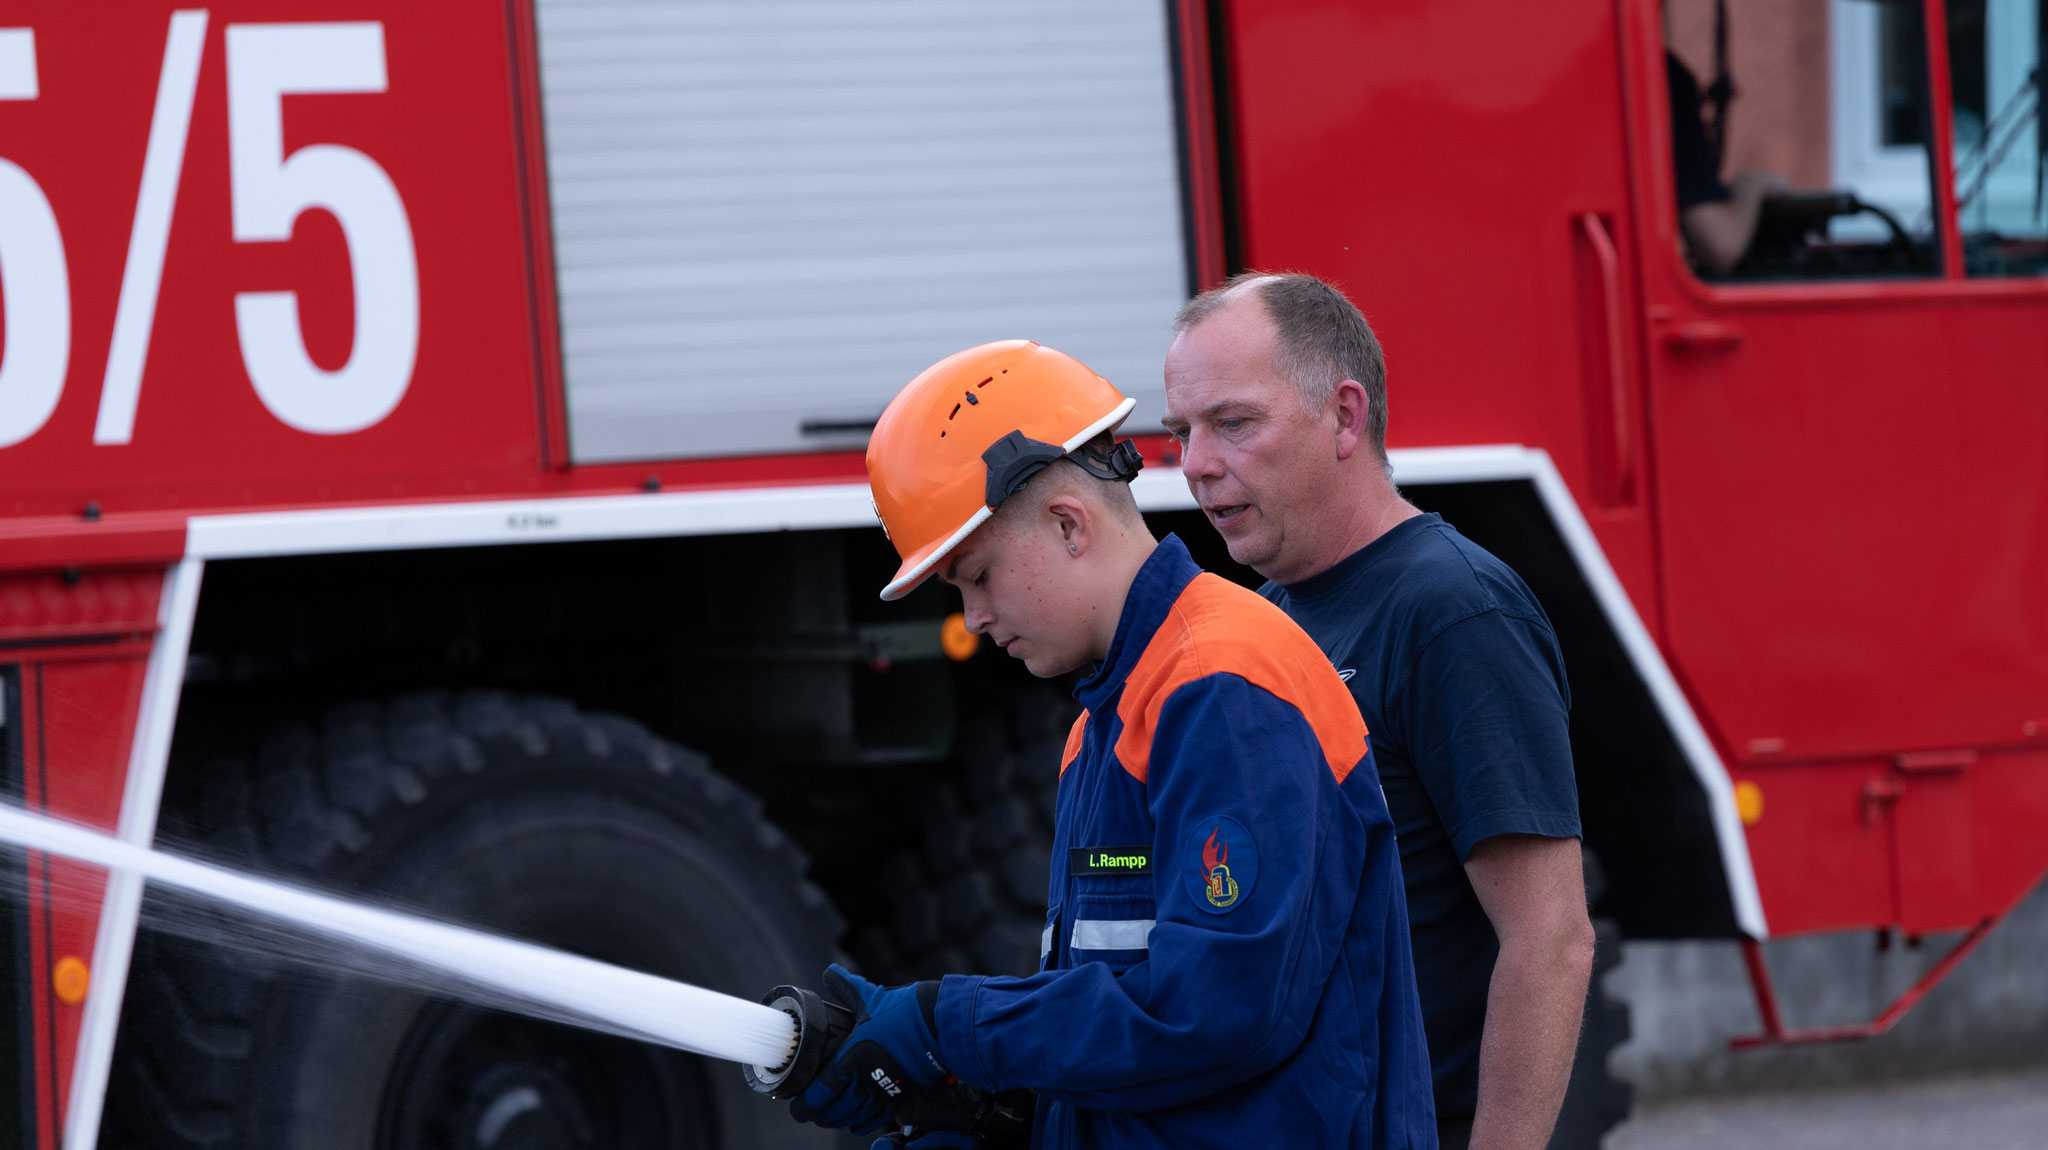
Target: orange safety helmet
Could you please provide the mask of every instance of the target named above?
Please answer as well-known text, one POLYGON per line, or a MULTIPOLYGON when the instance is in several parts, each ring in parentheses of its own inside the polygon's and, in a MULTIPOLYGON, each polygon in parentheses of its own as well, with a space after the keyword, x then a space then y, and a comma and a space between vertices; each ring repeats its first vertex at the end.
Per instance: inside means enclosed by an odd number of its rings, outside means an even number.
MULTIPOLYGON (((877 514, 903 562, 880 596, 885 600, 899 599, 924 580, 941 559, 991 516, 998 505, 1041 469, 1122 423, 1136 405, 1110 383, 1068 355, 1026 340, 987 343, 944 358, 917 376, 888 404, 871 437, 865 461, 877 514)), ((1073 456, 1086 469, 1102 478, 1129 480, 1142 464, 1135 449, 1125 442, 1107 460, 1073 456)))

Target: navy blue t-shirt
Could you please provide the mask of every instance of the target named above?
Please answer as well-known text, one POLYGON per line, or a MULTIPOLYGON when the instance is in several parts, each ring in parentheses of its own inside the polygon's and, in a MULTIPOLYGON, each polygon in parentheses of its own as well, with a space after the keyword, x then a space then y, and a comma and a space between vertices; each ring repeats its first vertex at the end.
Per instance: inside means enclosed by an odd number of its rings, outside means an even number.
POLYGON ((1547 616, 1515 572, 1432 513, 1406 520, 1325 572, 1288 587, 1267 583, 1261 590, 1310 634, 1345 680, 1366 722, 1402 859, 1418 987, 1430 1052, 1439 1120, 1474 1114, 1484 1009, 1499 942, 1462 866, 1475 844, 1491 836, 1514 833, 1566 838, 1581 835, 1568 731, 1568 690, 1560 650, 1547 616))

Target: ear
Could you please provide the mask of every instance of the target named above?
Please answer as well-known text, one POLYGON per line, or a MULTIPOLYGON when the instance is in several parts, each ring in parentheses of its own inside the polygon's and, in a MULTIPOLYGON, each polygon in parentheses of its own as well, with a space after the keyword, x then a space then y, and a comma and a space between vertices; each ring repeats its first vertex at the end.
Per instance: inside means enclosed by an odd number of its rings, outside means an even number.
POLYGON ((1044 510, 1049 526, 1057 532, 1059 547, 1075 557, 1086 553, 1092 541, 1093 513, 1087 503, 1069 491, 1060 491, 1047 500, 1044 510))
POLYGON ((1331 399, 1336 421, 1336 458, 1346 461, 1366 444, 1368 401, 1365 389, 1357 381, 1346 379, 1336 385, 1331 399))

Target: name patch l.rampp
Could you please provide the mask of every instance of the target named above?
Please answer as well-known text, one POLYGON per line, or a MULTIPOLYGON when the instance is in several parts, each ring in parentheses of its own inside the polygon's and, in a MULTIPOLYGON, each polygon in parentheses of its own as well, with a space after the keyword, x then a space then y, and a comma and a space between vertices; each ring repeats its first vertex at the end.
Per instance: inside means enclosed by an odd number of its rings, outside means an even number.
POLYGON ((1120 847, 1079 847, 1070 849, 1069 870, 1070 875, 1147 875, 1151 873, 1152 849, 1149 845, 1120 847))

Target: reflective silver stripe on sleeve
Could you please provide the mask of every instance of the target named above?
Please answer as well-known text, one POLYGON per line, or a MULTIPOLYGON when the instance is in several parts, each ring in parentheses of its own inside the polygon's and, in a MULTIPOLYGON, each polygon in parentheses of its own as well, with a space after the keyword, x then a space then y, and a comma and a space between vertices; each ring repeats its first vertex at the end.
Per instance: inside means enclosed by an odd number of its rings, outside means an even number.
POLYGON ((1043 930, 1041 938, 1041 949, 1040 956, 1042 960, 1048 956, 1052 945, 1055 926, 1049 923, 1043 930))
POLYGON ((1071 946, 1077 950, 1140 950, 1148 948, 1148 938, 1157 920, 1076 920, 1072 927, 1071 946))

